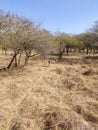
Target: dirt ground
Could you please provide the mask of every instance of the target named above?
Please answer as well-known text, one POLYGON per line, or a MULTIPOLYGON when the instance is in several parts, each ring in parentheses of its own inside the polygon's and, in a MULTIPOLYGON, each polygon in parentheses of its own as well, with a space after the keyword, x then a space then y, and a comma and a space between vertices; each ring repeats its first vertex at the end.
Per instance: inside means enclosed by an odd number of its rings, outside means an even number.
MULTIPOLYGON (((8 71, 0 72, 0 130, 98 130, 98 61, 97 56, 91 57, 87 57, 83 58, 83 56, 69 56, 68 58, 66 55, 61 63, 53 62, 49 64, 47 60, 33 60, 32 58, 26 66, 21 66, 18 68, 14 68, 8 71)), ((9 62, 10 57, 11 59, 11 53, 6 56, 0 52, 0 67, 6 66, 9 62)))

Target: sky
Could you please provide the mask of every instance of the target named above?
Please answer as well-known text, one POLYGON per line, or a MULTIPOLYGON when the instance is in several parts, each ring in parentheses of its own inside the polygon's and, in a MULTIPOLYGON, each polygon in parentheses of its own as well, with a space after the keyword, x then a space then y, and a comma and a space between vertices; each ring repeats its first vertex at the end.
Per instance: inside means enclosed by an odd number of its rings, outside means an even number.
POLYGON ((41 27, 46 29, 52 32, 53 33, 58 32, 58 31, 70 34, 77 34, 82 33, 86 31, 90 28, 91 28, 94 23, 94 22, 98 20, 98 0, 0 0, 0 10, 4 10, 2 11, 7 12, 9 11, 20 16, 28 18, 33 21, 37 24, 41 22, 42 23, 41 27))

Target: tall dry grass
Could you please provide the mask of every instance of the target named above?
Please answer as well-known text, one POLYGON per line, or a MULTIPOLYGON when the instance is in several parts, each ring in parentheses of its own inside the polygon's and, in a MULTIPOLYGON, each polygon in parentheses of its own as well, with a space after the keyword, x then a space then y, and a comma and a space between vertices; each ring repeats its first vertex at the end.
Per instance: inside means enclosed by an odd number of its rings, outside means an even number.
MULTIPOLYGON (((48 65, 48 62, 44 60, 30 60, 28 64, 25 66, 17 69, 15 68, 6 72, 0 72, 0 130, 98 130, 98 70, 97 65, 98 65, 97 61, 86 62, 86 64, 82 59, 82 58, 74 62, 74 57, 71 57, 71 60, 69 59, 70 62, 62 61, 62 63, 57 63, 48 65)), ((2 59, 6 65, 5 57, 1 55, 0 59, 2 64, 2 59)))

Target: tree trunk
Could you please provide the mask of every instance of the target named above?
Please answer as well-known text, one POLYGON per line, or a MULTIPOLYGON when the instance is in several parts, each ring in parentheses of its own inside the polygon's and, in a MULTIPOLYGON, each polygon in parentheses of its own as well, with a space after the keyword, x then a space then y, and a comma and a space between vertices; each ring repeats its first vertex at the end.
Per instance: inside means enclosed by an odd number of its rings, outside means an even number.
POLYGON ((17 61, 17 57, 15 55, 15 67, 17 67, 18 66, 17 61))
POLYGON ((18 67, 20 64, 21 56, 22 52, 21 51, 19 56, 18 63, 18 67))
POLYGON ((58 61, 61 61, 63 53, 62 52, 61 50, 58 55, 58 61))
POLYGON ((17 55, 17 53, 15 53, 12 58, 8 66, 7 67, 8 70, 11 66, 13 62, 17 55))
POLYGON ((69 53, 69 47, 67 47, 66 52, 68 56, 69 53))
POLYGON ((89 52, 89 49, 87 47, 86 50, 87 56, 89 52))
POLYGON ((25 51, 26 55, 25 58, 25 63, 24 64, 26 65, 29 59, 29 55, 27 51, 25 51))

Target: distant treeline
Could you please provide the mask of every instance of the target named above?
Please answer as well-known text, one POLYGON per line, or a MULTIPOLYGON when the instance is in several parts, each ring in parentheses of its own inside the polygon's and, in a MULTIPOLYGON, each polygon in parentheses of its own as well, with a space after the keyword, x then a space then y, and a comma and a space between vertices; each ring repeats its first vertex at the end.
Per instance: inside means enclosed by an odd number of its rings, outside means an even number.
POLYGON ((70 36, 70 35, 65 33, 59 32, 57 32, 54 34, 45 29, 41 29, 41 22, 38 23, 40 24, 37 24, 30 20, 26 18, 15 15, 16 14, 6 13, 0 10, 0 46, 3 51, 5 51, 5 54, 7 54, 6 52, 8 49, 12 51, 13 53, 13 54, 12 58, 7 67, 8 70, 12 65, 14 61, 15 63, 15 67, 19 66, 21 59, 21 54, 24 53, 25 53, 25 59, 24 64, 26 64, 28 62, 29 58, 34 56, 39 55, 44 56, 42 57, 47 58, 49 54, 54 54, 54 52, 57 56, 58 61, 60 61, 61 60, 64 53, 68 54, 67 55, 71 52, 72 53, 86 53, 86 54, 90 53, 94 54, 98 53, 98 21, 96 21, 92 27, 86 32, 81 34, 75 35, 70 36), (32 54, 33 49, 36 53, 34 54, 32 54))

